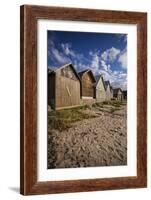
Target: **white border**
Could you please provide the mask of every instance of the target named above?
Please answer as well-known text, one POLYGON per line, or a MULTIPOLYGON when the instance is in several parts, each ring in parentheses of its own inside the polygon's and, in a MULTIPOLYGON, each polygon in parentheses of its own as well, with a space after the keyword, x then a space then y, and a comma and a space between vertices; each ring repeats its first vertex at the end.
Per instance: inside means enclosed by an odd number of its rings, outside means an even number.
POLYGON ((50 20, 44 20, 38 19, 38 36, 37 53, 38 75, 37 73, 38 79, 38 128, 37 126, 38 134, 38 150, 37 148, 38 156, 38 181, 63 180, 69 180, 99 178, 120 177, 133 176, 137 176, 136 161, 136 144, 137 140, 136 133, 136 87, 137 74, 136 72, 137 66, 137 33, 136 35, 137 30, 136 25, 132 25, 101 23, 82 22, 78 22, 50 20), (128 153, 127 158, 128 163, 127 166, 101 167, 76 168, 64 169, 47 169, 47 30, 63 30, 70 31, 93 32, 118 33, 128 33, 128 43, 127 47, 128 55, 128 116, 127 124, 128 142, 128 153))

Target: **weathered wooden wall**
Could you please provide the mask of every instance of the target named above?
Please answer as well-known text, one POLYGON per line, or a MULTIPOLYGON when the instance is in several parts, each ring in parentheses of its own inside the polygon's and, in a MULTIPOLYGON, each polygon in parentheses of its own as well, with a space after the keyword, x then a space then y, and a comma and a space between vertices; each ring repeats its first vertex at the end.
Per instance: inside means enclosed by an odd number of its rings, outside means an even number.
POLYGON ((123 99, 126 100, 127 100, 127 91, 123 91, 123 99))
POLYGON ((97 84, 96 89, 96 101, 99 102, 105 101, 106 97, 106 92, 101 78, 100 78, 97 84))
POLYGON ((55 104, 56 108, 62 108, 76 106, 80 105, 80 82, 72 71, 66 69, 64 70, 58 70, 56 73, 56 91, 55 95, 56 99, 55 104))
POLYGON ((71 106, 80 105, 80 85, 79 81, 72 80, 68 78, 59 76, 56 76, 56 107, 66 107, 71 106))
POLYGON ((114 97, 115 98, 120 101, 124 100, 123 99, 123 93, 120 89, 113 95, 114 97))
POLYGON ((47 90, 48 94, 48 105, 50 105, 52 109, 53 108, 54 110, 55 106, 55 74, 53 73, 49 74, 48 75, 48 92, 47 90))
POLYGON ((117 100, 121 100, 119 101, 123 100, 123 94, 119 89, 117 96, 117 100))
POLYGON ((107 101, 111 100, 111 95, 110 86, 108 85, 106 89, 106 99, 107 101))
POLYGON ((110 99, 113 99, 113 89, 111 89, 110 94, 110 99))
POLYGON ((90 99, 88 98, 84 99, 85 98, 81 99, 81 105, 91 105, 95 103, 96 103, 96 99, 94 98, 90 99))
POLYGON ((92 97, 93 99, 94 95, 94 91, 93 82, 90 74, 87 72, 88 73, 84 73, 82 77, 82 96, 88 97, 92 97))

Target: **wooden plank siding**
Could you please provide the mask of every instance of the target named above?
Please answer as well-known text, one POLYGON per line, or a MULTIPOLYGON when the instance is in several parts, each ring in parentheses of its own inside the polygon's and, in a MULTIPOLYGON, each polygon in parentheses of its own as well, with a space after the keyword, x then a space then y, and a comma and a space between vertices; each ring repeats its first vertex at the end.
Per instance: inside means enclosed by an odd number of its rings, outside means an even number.
POLYGON ((50 70, 50 75, 48 72, 48 103, 51 107, 53 109, 60 109, 64 108, 71 107, 79 106, 81 102, 80 90, 81 88, 81 82, 80 78, 76 72, 72 64, 68 64, 54 70, 50 70))
POLYGON ((85 73, 82 77, 82 96, 90 97, 94 97, 94 91, 92 79, 89 73, 85 73))
POLYGON ((106 89, 106 100, 109 101, 111 100, 111 92, 109 84, 106 89))
POLYGON ((55 74, 53 73, 49 74, 48 75, 48 83, 47 81, 48 85, 48 92, 47 90, 48 98, 48 105, 52 106, 50 107, 54 109, 55 107, 55 74))
POLYGON ((102 76, 101 77, 100 75, 96 77, 97 83, 96 81, 95 88, 95 97, 97 102, 102 102, 106 100, 106 89, 104 84, 104 80, 102 76))
POLYGON ((110 90, 110 98, 112 101, 113 97, 113 89, 111 85, 110 90))
POLYGON ((95 96, 95 89, 94 87, 95 79, 92 72, 90 70, 86 70, 84 71, 79 73, 79 74, 81 78, 82 85, 81 90, 81 94, 82 98, 94 98, 95 96))
POLYGON ((73 80, 66 77, 63 77, 57 74, 56 77, 56 108, 73 106, 78 105, 80 105, 80 82, 77 80, 73 80))
POLYGON ((123 93, 121 89, 119 88, 117 88, 113 90, 113 97, 117 100, 122 101, 123 99, 123 93))

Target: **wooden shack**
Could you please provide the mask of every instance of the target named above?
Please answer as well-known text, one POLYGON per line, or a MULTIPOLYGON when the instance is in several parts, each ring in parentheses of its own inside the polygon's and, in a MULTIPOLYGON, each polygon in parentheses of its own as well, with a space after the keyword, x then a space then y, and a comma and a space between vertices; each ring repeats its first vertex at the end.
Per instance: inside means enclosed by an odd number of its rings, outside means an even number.
POLYGON ((113 88, 114 87, 110 86, 110 92, 111 90, 110 97, 112 101, 113 98, 113 88))
POLYGON ((127 90, 124 90, 123 93, 123 99, 126 100, 127 100, 127 90))
POLYGON ((79 72, 79 75, 81 79, 81 95, 82 99, 93 99, 95 96, 95 91, 94 84, 96 81, 94 76, 91 70, 85 70, 81 72, 79 72))
POLYGON ((113 98, 113 93, 112 88, 109 81, 105 81, 104 84, 105 82, 106 94, 106 100, 109 101, 113 98))
POLYGON ((71 63, 70 63, 55 69, 48 69, 48 105, 50 105, 52 109, 59 109, 78 106, 80 105, 80 95, 81 81, 79 76, 71 63))
POLYGON ((106 100, 106 90, 104 81, 103 76, 99 75, 95 77, 96 81, 95 85, 94 83, 95 89, 95 94, 96 102, 102 102, 106 100))
POLYGON ((121 89, 122 88, 116 88, 114 89, 113 90, 113 97, 117 100, 122 101, 123 99, 123 93, 121 89))

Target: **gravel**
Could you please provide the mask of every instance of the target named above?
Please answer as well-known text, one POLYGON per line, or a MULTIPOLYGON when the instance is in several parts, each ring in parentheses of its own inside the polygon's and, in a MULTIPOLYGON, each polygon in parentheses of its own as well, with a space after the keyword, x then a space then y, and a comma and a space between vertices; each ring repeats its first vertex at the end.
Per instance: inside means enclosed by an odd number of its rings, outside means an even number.
POLYGON ((70 168, 83 167, 106 166, 118 166, 127 164, 127 115, 127 110, 126 106, 122 106, 119 110, 116 110, 112 113, 104 111, 101 109, 95 108, 91 111, 96 113, 97 117, 83 120, 78 122, 74 123, 71 128, 63 131, 53 130, 49 130, 48 137, 48 168, 70 168))

